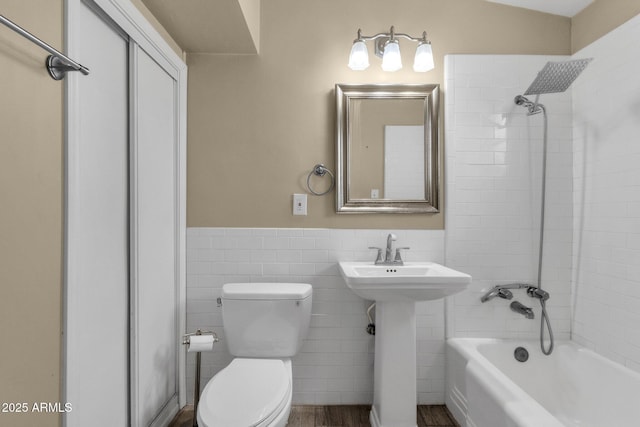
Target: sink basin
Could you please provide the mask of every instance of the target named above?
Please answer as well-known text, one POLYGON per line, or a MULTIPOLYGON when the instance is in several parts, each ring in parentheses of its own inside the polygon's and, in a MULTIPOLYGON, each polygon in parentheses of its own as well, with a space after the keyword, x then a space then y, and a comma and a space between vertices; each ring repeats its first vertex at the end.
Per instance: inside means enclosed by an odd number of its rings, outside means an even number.
POLYGON ((471 283, 471 276, 436 263, 430 262, 408 262, 401 266, 375 265, 371 262, 339 262, 339 269, 348 287, 355 293, 363 298, 376 301, 421 301, 439 299, 463 291, 471 283))

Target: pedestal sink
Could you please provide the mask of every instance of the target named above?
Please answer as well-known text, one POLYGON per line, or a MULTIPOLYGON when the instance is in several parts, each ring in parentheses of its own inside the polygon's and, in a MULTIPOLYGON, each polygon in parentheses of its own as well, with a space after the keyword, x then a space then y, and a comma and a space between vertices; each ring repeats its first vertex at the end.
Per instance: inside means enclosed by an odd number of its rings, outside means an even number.
POLYGON ((471 283, 471 276, 438 264, 429 262, 409 263, 402 265, 376 265, 372 262, 339 262, 339 269, 348 287, 355 293, 363 298, 376 301, 376 330, 374 372, 374 400, 370 416, 371 427, 417 427, 416 356, 416 326, 415 305, 416 301, 436 300, 463 291, 471 283))

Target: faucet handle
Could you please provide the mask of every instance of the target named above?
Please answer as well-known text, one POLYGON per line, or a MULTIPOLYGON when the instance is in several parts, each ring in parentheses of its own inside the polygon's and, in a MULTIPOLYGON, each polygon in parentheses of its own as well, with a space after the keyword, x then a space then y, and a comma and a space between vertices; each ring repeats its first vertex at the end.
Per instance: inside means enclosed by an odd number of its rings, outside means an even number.
POLYGON ((377 256, 375 262, 377 264, 383 262, 382 254, 382 250, 384 249, 377 247, 370 247, 367 249, 372 249, 377 250, 377 256))
POLYGON ((544 302, 545 301, 549 299, 549 293, 537 287, 531 286, 529 286, 526 291, 527 295, 533 298, 537 298, 544 302))
POLYGON ((396 249, 394 261, 396 263, 403 263, 403 261, 401 257, 401 250, 408 250, 411 248, 409 247, 398 247, 396 249))

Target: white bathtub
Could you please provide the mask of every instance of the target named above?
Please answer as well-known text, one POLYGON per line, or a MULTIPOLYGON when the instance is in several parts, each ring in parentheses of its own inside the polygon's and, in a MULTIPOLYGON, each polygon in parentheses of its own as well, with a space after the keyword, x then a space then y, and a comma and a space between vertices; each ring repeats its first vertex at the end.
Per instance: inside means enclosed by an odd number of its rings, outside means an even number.
POLYGON ((462 427, 629 427, 640 426, 640 375, 589 350, 570 342, 558 342, 551 356, 543 356, 537 341, 500 340, 493 339, 458 338, 447 341, 447 377, 446 404, 462 427), (519 363, 514 357, 514 350, 521 345, 529 351, 529 361, 519 363))

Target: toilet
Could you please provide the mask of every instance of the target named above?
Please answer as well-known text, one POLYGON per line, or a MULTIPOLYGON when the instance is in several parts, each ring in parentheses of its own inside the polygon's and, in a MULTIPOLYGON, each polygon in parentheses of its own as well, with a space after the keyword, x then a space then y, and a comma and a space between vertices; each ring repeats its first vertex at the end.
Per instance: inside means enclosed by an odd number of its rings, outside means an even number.
POLYGON ((312 288, 310 284, 294 283, 232 283, 223 285, 221 298, 225 340, 231 355, 235 357, 230 364, 215 375, 206 385, 200 397, 197 412, 197 419, 199 427, 284 427, 287 423, 291 408, 292 394, 292 366, 290 358, 298 352, 308 331, 311 316, 312 288))

